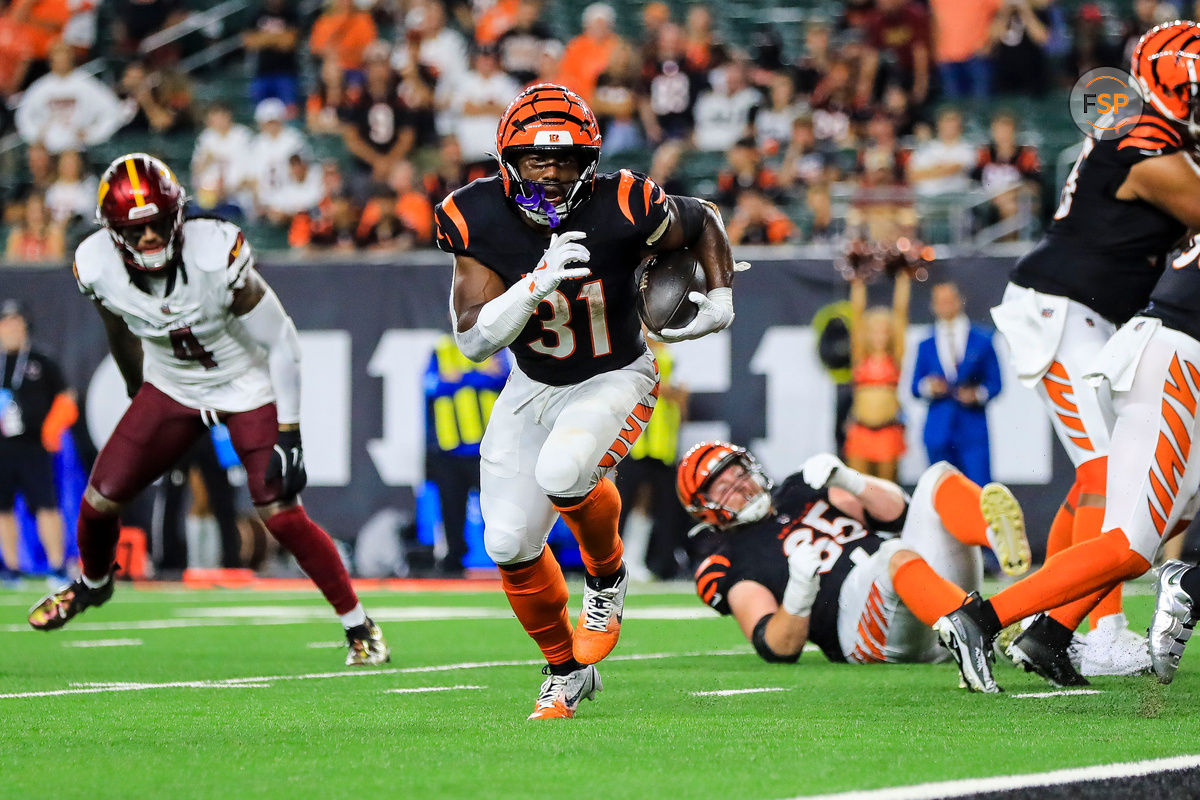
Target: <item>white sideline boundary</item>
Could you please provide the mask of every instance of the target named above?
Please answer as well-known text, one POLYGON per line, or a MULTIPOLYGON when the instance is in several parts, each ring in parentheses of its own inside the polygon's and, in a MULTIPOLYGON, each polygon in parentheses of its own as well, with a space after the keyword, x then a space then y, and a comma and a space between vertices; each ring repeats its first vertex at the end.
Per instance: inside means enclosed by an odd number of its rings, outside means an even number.
POLYGON ((797 796, 789 800, 941 800, 986 792, 995 792, 1142 776, 1157 773, 1200 767, 1200 754, 1066 769, 1039 773, 937 782, 872 790, 859 790, 839 793, 797 796))
POLYGON ((405 694, 428 693, 453 691, 468 690, 482 690, 489 687, 478 685, 456 685, 452 686, 439 686, 386 689, 384 693, 395 694, 405 694))
MULTIPOLYGON (((543 659, 523 659, 422 666, 373 670, 350 670, 290 675, 259 676, 223 679, 160 682, 131 682, 74 684, 65 689, 5 693, 0 695, 0 700, 66 696, 70 695, 97 694, 187 688, 193 689, 261 687, 278 682, 432 673, 516 666, 539 666, 545 663, 543 659)), ((605 661, 634 661, 697 657, 748 655, 752 651, 747 649, 675 652, 669 653, 627 654, 611 656, 605 661)))
POLYGON ((791 691, 791 688, 781 687, 759 687, 757 688, 731 689, 700 691, 693 691, 689 693, 692 697, 722 697, 751 694, 779 692, 791 691))

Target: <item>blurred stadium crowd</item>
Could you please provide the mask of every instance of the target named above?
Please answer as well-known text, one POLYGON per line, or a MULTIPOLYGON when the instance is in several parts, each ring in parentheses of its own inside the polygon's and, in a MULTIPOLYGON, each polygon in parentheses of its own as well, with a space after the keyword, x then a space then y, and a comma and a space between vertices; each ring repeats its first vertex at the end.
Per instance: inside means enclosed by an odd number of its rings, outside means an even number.
POLYGON ((194 212, 218 214, 246 225, 259 249, 395 251, 432 244, 432 206, 450 191, 491 171, 496 119, 520 88, 537 80, 565 83, 590 101, 602 121, 604 170, 627 166, 645 171, 672 193, 694 193, 720 203, 734 244, 821 243, 858 231, 873 240, 910 233, 930 243, 988 243, 1031 239, 1050 210, 1060 153, 1080 139, 1066 112, 1064 89, 1090 67, 1128 64, 1128 52, 1143 31, 1164 19, 1200 14, 1191 4, 1143 0, 1100 3, 1062 0, 902 0, 671 2, 544 0, 224 0, 10 0, 0 20, 0 167, 7 262, 61 261, 90 226, 98 171, 118 153, 142 148, 169 161, 192 192, 194 212))

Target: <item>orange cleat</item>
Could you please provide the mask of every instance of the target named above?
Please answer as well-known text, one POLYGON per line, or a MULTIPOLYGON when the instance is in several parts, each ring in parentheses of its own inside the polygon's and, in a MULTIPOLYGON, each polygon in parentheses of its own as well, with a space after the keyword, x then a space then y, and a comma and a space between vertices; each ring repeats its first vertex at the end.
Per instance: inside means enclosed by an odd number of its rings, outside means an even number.
POLYGON ((583 609, 573 637, 573 657, 582 664, 595 664, 609 655, 615 647, 619 639, 624 602, 628 584, 628 570, 623 563, 614 584, 605 588, 596 588, 592 585, 597 579, 590 576, 586 577, 583 598, 583 609))

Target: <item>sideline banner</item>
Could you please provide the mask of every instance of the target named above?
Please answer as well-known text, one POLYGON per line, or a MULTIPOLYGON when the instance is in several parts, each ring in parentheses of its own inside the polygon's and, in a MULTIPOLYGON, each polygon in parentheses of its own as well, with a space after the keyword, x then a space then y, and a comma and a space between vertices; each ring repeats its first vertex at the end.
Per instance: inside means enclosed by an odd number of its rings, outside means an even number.
MULTIPOLYGON (((298 325, 304 351, 302 421, 310 482, 304 497, 314 516, 340 538, 352 538, 371 516, 386 509, 413 509, 413 487, 423 481, 424 407, 421 376, 437 335, 448 330, 449 260, 439 252, 408 253, 395 265, 338 263, 262 264, 260 269, 298 325)), ((735 296, 737 319, 728 332, 675 346, 678 377, 692 392, 684 445, 713 435, 748 444, 777 478, 795 470, 808 454, 833 447, 834 386, 816 358, 816 338, 809 324, 819 307, 846 296, 847 284, 827 261, 757 260, 752 270, 738 275, 735 296)), ((0 269, 0 295, 19 297, 30 304, 36 344, 57 359, 81 397, 87 430, 97 447, 107 438, 127 402, 96 313, 76 289, 69 267, 58 270, 0 269)), ((1012 485, 1025 508, 1032 537, 1040 541, 1073 476, 1034 393, 1016 382, 1001 351, 1005 382, 1001 396, 989 406, 994 478, 1012 485)), ((902 465, 901 481, 911 485, 927 463, 921 439, 925 405, 907 394, 908 374, 918 341, 928 335, 930 285, 947 278, 959 283, 971 318, 991 329, 988 308, 1001 297, 1012 259, 977 257, 936 263, 929 282, 914 284, 909 348, 902 385, 910 450, 902 465)), ((890 301, 891 284, 883 279, 870 287, 871 303, 890 301)))

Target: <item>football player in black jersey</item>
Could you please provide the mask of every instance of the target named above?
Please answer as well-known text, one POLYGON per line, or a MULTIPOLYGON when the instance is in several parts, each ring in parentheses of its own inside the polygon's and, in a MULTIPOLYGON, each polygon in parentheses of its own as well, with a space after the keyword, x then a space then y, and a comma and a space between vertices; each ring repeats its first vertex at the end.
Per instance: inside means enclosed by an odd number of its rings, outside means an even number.
MULTIPOLYGON (((1001 626, 1015 622, 1026 609, 1011 601, 1014 594, 1045 598, 1038 611, 1079 600, 1115 581, 1144 575, 1168 538, 1182 532, 1195 515, 1200 484, 1200 416, 1196 405, 1200 396, 1200 240, 1198 236, 1171 264, 1152 291, 1149 306, 1123 326, 1104 347, 1086 378, 1106 385, 1111 394, 1115 416, 1106 476, 1108 492, 1103 534, 1073 546, 1048 559, 1042 569, 985 602, 975 597, 935 624, 945 645, 954 651, 970 684, 974 673, 990 681, 988 664, 975 662, 974 654, 988 651, 1001 626)), ((1194 622, 1189 584, 1200 589, 1181 562, 1168 562, 1159 573, 1158 601, 1150 632, 1150 659, 1161 681, 1171 681, 1194 622)), ((1009 647, 1042 666, 1037 671, 1058 686, 1082 681, 1059 654, 1027 652, 1030 643, 1019 638, 1009 647)))
MULTIPOLYGON (((1133 55, 1131 70, 1146 106, 1122 138, 1103 140, 1088 138, 1064 185, 1054 219, 1040 242, 1018 262, 1001 305, 992 310, 997 327, 1007 338, 1017 376, 1041 396, 1059 439, 1076 468, 1075 482, 1050 528, 1048 556, 1099 535, 1105 518, 1106 464, 1110 451, 1111 419, 1103 410, 1102 398, 1082 378, 1111 334, 1145 305, 1171 251, 1189 228, 1200 228, 1200 172, 1188 151, 1196 146, 1198 98, 1194 64, 1200 53, 1200 29, 1195 22, 1175 22, 1155 27, 1141 38, 1133 55)), ((1144 639, 1127 629, 1121 606, 1119 579, 1088 597, 1039 617, 1023 636, 1030 647, 1009 654, 1039 672, 1048 673, 1054 668, 1042 655, 1052 653, 1065 664, 1065 643, 1089 612, 1093 623, 1082 668, 1086 674, 1129 674, 1150 666, 1144 639)), ((1035 606, 1044 608, 1043 598, 1023 592, 1013 606, 1019 619, 1031 614, 1035 606)))
POLYGON ((474 181, 445 198, 436 210, 438 247, 455 255, 451 303, 457 343, 466 356, 479 361, 507 345, 517 365, 495 405, 481 447, 481 500, 487 552, 501 568, 502 584, 517 617, 547 658, 546 674, 531 719, 572 717, 579 702, 602 688, 594 665, 612 650, 619 634, 627 577, 618 530, 620 499, 607 474, 626 455, 652 413, 658 391, 657 367, 643 339, 635 305, 634 269, 648 254, 689 247, 707 277, 707 294, 691 293, 699 312, 688 326, 659 333, 667 341, 695 338, 727 328, 733 319, 732 254, 721 220, 713 209, 695 198, 668 196, 652 180, 627 170, 597 175, 601 138, 594 114, 576 93, 555 84, 537 84, 520 93, 503 115, 498 130, 499 175, 474 181), (567 584, 545 541, 556 514, 561 514, 579 542, 587 573, 580 621, 574 632, 567 616, 567 584))
POLYGON ((695 573, 699 598, 722 614, 733 615, 761 658, 773 662, 795 662, 808 640, 816 644, 830 661, 855 663, 943 661, 931 623, 979 587, 982 575, 980 546, 989 546, 1015 574, 1028 569, 1031 560, 1020 507, 1006 487, 992 482, 982 489, 944 461, 931 466, 918 481, 911 501, 895 483, 853 471, 831 454, 815 455, 775 488, 751 454, 743 448, 721 442, 703 442, 683 457, 677 472, 677 492, 688 513, 709 528, 704 535, 713 549, 695 573))

